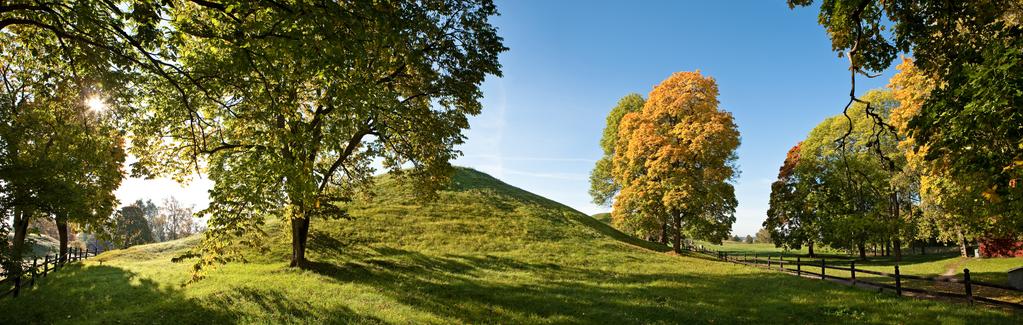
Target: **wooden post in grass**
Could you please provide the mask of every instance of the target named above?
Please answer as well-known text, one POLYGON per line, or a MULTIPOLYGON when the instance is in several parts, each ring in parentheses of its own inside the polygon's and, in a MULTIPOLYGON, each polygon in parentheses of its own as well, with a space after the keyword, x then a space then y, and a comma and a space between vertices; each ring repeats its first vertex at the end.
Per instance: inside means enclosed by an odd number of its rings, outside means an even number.
POLYGON ((968 302, 972 305, 974 302, 970 274, 969 269, 964 269, 964 287, 968 302))
POLYGON ((851 277, 851 281, 853 286, 857 285, 856 284, 856 278, 855 261, 852 261, 850 265, 851 277))
POLYGON ((898 263, 897 265, 896 263, 895 268, 896 292, 900 297, 902 295, 901 282, 900 271, 898 263))
POLYGON ((14 285, 13 298, 17 298, 19 294, 21 286, 21 275, 19 274, 20 275, 15 275, 14 279, 14 285))
POLYGON ((43 274, 44 278, 48 273, 50 260, 49 259, 49 255, 47 254, 44 259, 43 267, 44 267, 43 274))
POLYGON ((769 254, 767 257, 767 268, 770 269, 771 265, 771 257, 769 254))
POLYGON ((35 257, 33 259, 31 272, 32 276, 30 280, 30 287, 34 287, 36 275, 37 275, 37 270, 36 270, 38 259, 39 258, 35 257))
POLYGON ((824 258, 822 258, 821 261, 821 279, 823 280, 825 279, 825 275, 826 263, 824 258))
POLYGON ((801 257, 797 257, 797 264, 796 262, 797 268, 797 276, 801 277, 801 257))

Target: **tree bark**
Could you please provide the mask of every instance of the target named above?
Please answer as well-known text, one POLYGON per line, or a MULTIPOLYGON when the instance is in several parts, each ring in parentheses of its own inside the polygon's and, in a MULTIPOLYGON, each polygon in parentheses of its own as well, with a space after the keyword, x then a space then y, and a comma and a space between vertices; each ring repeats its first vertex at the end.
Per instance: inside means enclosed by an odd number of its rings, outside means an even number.
POLYGON ((303 212, 299 212, 300 216, 297 217, 293 216, 291 220, 292 232, 292 253, 290 265, 292 267, 305 268, 307 265, 305 257, 306 244, 309 226, 309 220, 307 215, 303 212))
POLYGON ((861 242, 857 244, 857 245, 859 256, 861 260, 867 260, 866 251, 866 246, 865 242, 861 242))
POLYGON ((809 257, 814 258, 815 256, 814 249, 814 245, 813 241, 808 241, 808 251, 809 257))
POLYGON ((20 274, 22 271, 22 264, 21 262, 26 252, 26 245, 25 245, 30 218, 33 212, 31 208, 15 208, 15 212, 13 220, 13 226, 15 231, 12 246, 12 254, 11 258, 12 262, 12 267, 11 274, 20 274))
POLYGON ((961 256, 964 257, 968 257, 968 250, 967 250, 965 237, 961 230, 958 230, 957 233, 958 240, 958 244, 960 249, 961 256))
POLYGON ((58 231, 59 243, 59 252, 58 263, 63 264, 66 262, 66 258, 68 250, 68 226, 66 217, 60 216, 58 215, 55 219, 56 226, 58 231))

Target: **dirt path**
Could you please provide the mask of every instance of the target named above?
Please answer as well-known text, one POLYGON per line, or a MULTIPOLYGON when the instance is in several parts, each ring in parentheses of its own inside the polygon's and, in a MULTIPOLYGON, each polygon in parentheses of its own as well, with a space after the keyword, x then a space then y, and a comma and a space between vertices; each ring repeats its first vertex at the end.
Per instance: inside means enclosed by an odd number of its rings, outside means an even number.
POLYGON ((962 264, 966 262, 966 258, 960 257, 954 262, 946 266, 946 271, 937 278, 942 279, 946 279, 954 277, 959 273, 960 267, 962 264))

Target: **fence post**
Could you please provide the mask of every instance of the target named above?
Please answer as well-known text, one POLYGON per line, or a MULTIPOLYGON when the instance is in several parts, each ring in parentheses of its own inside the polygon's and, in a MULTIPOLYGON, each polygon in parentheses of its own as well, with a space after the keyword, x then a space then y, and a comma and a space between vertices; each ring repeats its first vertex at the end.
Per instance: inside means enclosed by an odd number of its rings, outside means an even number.
POLYGON ((824 280, 825 278, 826 263, 824 258, 822 258, 821 261, 821 279, 824 280))
POLYGON ((785 257, 781 256, 779 258, 780 263, 779 261, 778 265, 780 270, 784 270, 785 269, 784 264, 784 258, 785 257))
POLYGON ((15 276, 14 281, 14 285, 13 298, 17 298, 19 294, 21 286, 21 276, 20 274, 15 276))
POLYGON ((968 302, 972 305, 974 302, 971 282, 970 273, 969 269, 964 269, 964 283, 965 293, 967 297, 968 302))
POLYGON ((899 265, 897 264, 896 263, 895 268, 896 292, 900 297, 902 293, 901 285, 901 281, 899 265))
POLYGON ((798 257, 797 255, 797 276, 801 277, 801 257, 798 257))
POLYGON ((49 260, 49 255, 47 254, 44 259, 44 264, 43 262, 44 270, 43 275, 44 277, 47 276, 49 268, 50 258, 49 260))
POLYGON ((857 285, 856 284, 856 278, 855 261, 852 261, 850 265, 851 277, 851 281, 853 286, 857 285))
POLYGON ((32 269, 31 271, 32 277, 30 281, 30 287, 34 287, 35 280, 37 273, 37 268, 36 270, 38 258, 34 256, 32 264, 32 269))
POLYGON ((770 269, 771 265, 771 257, 769 254, 767 257, 767 268, 770 269))

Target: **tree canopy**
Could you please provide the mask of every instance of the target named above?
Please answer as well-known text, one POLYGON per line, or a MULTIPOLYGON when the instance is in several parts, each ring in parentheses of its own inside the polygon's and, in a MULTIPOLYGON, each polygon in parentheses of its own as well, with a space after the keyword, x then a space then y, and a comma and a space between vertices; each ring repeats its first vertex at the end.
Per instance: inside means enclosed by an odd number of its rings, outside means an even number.
POLYGON ((172 46, 181 67, 179 78, 200 82, 172 83, 163 78, 151 78, 144 102, 150 110, 135 116, 139 126, 132 139, 134 153, 141 158, 134 166, 140 174, 172 174, 185 177, 195 169, 205 170, 215 183, 207 211, 210 225, 202 246, 204 258, 198 266, 225 261, 225 253, 244 240, 235 235, 240 229, 257 229, 267 216, 281 216, 292 224, 292 266, 304 267, 309 220, 314 217, 344 217, 344 212, 337 207, 365 189, 374 172, 373 161, 417 184, 424 195, 445 184, 451 161, 458 153, 453 147, 463 141, 462 130, 468 127, 467 117, 480 113, 480 85, 487 75, 500 75, 497 55, 505 49, 488 20, 497 11, 490 1, 472 1, 288 4, 241 2, 224 3, 225 9, 190 3, 177 4, 171 23, 176 33, 172 46), (180 97, 179 88, 200 96, 180 97))
POLYGON ((618 135, 612 163, 615 181, 623 187, 614 203, 613 220, 618 225, 629 225, 638 229, 655 229, 665 224, 669 225, 673 234, 673 245, 676 252, 680 252, 682 236, 718 242, 727 238, 734 220, 734 210, 737 203, 731 183, 735 176, 735 151, 739 144, 739 133, 730 113, 718 109, 718 90, 715 80, 698 72, 680 72, 674 74, 655 87, 640 111, 625 114, 618 126, 618 135))
MULTIPOLYGON (((920 152, 920 158, 931 164, 947 166, 943 172, 947 180, 968 180, 976 190, 984 192, 984 202, 976 205, 985 216, 997 216, 999 228, 1010 229, 1017 234, 1023 233, 1023 186, 1017 185, 1023 177, 1023 113, 1023 92, 1019 92, 1023 77, 1023 2, 1016 0, 956 1, 917 0, 907 1, 841 0, 821 2, 819 21, 827 30, 835 51, 847 54, 853 73, 880 72, 892 65, 898 53, 913 53, 916 77, 931 79, 916 89, 920 91, 908 105, 915 107, 905 120, 899 122, 904 136, 913 138, 913 145, 907 149, 920 152)), ((790 7, 813 5, 814 0, 787 0, 790 7)), ((890 129, 896 127, 878 120, 877 125, 890 129)))

